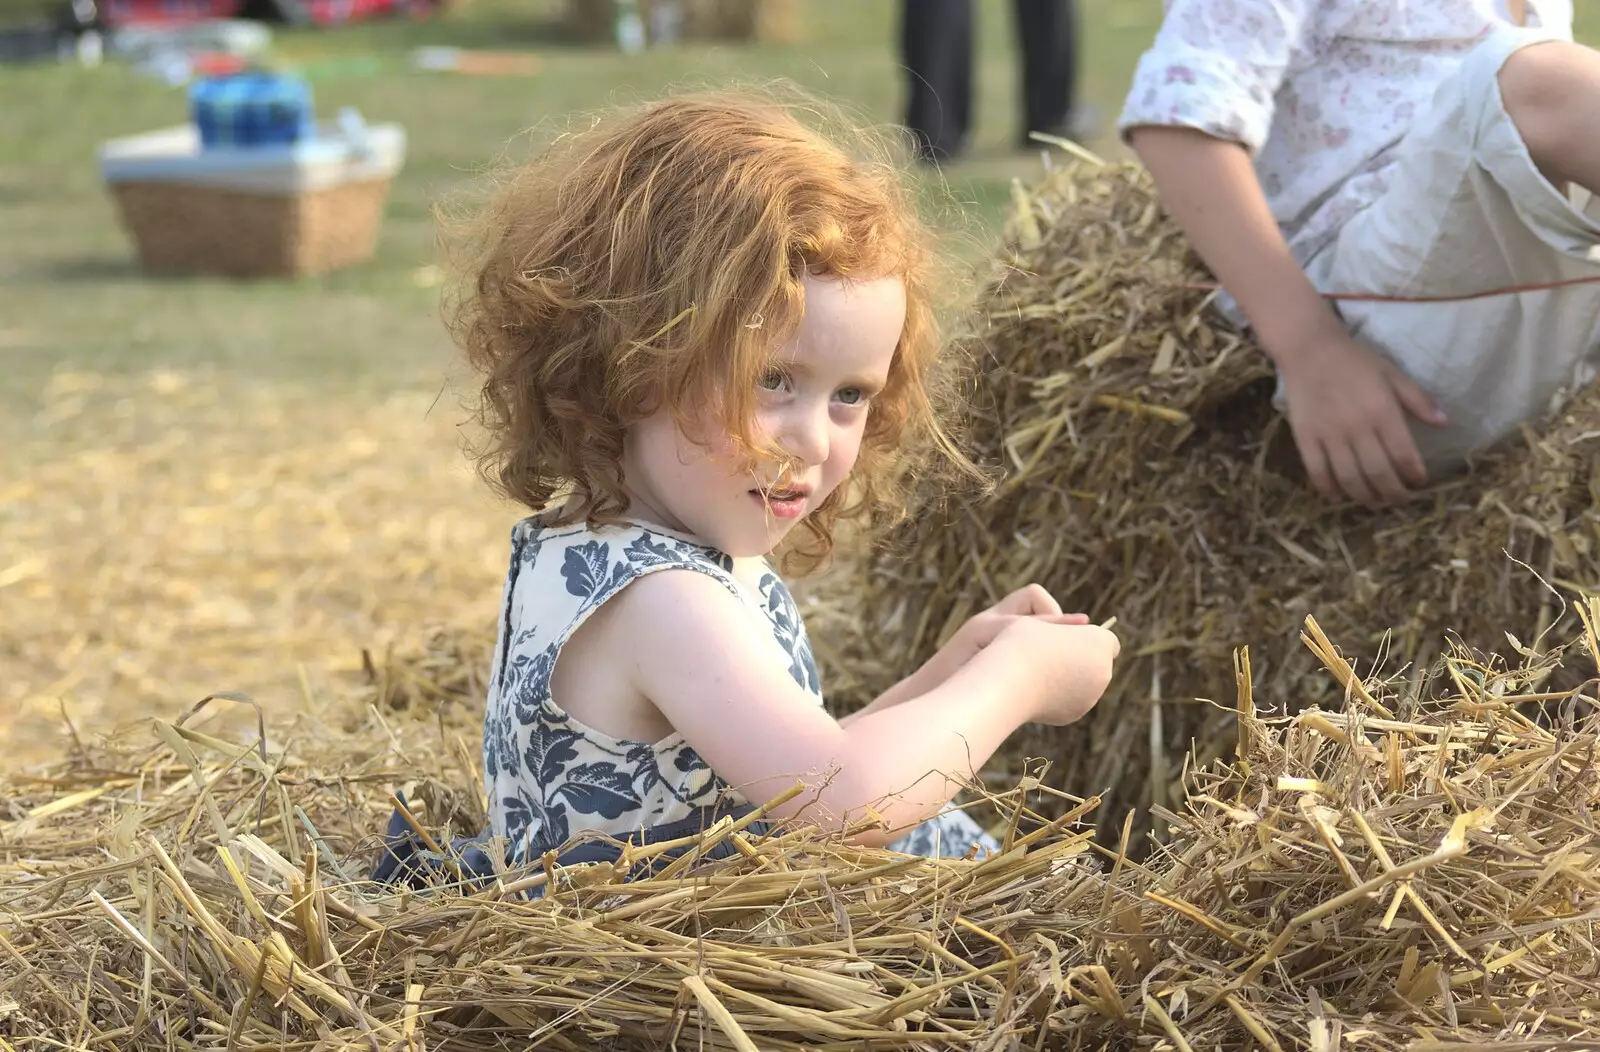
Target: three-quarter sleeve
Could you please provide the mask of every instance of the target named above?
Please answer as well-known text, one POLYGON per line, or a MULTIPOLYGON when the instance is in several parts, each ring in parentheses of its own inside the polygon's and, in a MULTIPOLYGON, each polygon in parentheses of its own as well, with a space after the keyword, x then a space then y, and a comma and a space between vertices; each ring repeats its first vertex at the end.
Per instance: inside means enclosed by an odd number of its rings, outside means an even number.
POLYGON ((1117 127, 1124 137, 1131 128, 1146 125, 1189 127, 1258 150, 1267 138, 1274 117, 1275 95, 1297 57, 1307 52, 1316 19, 1318 0, 1170 0, 1165 18, 1153 44, 1140 60, 1117 127))

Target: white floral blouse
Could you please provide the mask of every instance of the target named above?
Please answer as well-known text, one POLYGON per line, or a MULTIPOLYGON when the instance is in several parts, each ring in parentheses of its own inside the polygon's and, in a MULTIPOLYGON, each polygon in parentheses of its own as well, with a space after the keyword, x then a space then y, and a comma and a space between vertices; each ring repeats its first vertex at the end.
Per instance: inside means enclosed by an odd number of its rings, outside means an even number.
MULTIPOLYGON (((1124 132, 1139 125, 1183 126, 1243 144, 1254 153, 1256 169, 1274 215, 1302 266, 1333 238, 1347 221, 1382 195, 1389 184, 1398 144, 1441 83, 1488 33, 1514 26, 1506 0, 1166 0, 1166 15, 1154 42, 1139 63, 1118 124, 1124 132)), ((1572 0, 1528 0, 1526 24, 1571 38, 1572 0)))
MULTIPOLYGON (((562 646, 590 614, 637 577, 665 569, 689 570, 712 577, 741 599, 771 632, 771 656, 822 706, 821 682, 800 613, 787 587, 775 573, 764 569, 754 592, 734 576, 732 557, 685 536, 638 524, 592 530, 581 524, 551 528, 536 515, 519 522, 512 531, 511 555, 486 706, 483 748, 491 834, 506 839, 508 862, 520 864, 562 847, 574 836, 593 833, 625 840, 685 822, 708 810, 746 804, 677 733, 656 742, 619 740, 582 724, 553 702, 550 679, 562 646)), ((952 810, 913 830, 891 847, 915 854, 963 855, 975 845, 993 852, 998 846, 966 814, 952 810)))

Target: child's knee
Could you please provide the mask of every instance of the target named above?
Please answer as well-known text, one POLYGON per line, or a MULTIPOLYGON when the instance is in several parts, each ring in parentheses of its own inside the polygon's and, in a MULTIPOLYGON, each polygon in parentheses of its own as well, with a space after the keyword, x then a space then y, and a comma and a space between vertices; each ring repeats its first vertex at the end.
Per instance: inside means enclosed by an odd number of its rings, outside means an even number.
POLYGON ((1498 74, 1502 103, 1535 162, 1553 182, 1566 179, 1564 158, 1593 128, 1592 110, 1596 92, 1600 87, 1600 54, 1589 48, 1563 41, 1547 41, 1523 47, 1507 57, 1498 74))

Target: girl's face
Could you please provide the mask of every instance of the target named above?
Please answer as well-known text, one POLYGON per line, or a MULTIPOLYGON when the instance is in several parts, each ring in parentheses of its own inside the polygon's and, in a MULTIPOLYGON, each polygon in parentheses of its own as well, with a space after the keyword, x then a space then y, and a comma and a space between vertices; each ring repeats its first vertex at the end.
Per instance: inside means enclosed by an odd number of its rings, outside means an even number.
POLYGON ((762 556, 772 551, 804 516, 819 506, 847 477, 855 464, 873 398, 884 388, 905 320, 905 291, 898 277, 851 282, 807 276, 803 279, 805 308, 793 339, 778 350, 773 367, 761 382, 756 411, 757 435, 775 443, 794 461, 792 471, 783 472, 781 464, 741 465, 730 442, 719 435, 707 445, 697 444, 679 430, 670 411, 664 408, 637 424, 628 434, 622 465, 634 515, 691 535, 735 558, 762 556))

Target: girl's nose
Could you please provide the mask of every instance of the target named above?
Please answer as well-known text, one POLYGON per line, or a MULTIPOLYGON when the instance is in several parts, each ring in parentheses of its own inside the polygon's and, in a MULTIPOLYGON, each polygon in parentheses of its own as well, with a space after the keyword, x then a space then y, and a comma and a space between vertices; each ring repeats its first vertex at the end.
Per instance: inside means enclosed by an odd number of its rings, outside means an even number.
POLYGON ((805 406, 796 406, 786 419, 783 440, 783 445, 786 452, 807 466, 820 465, 828 459, 830 422, 827 406, 823 405, 821 409, 805 406))

